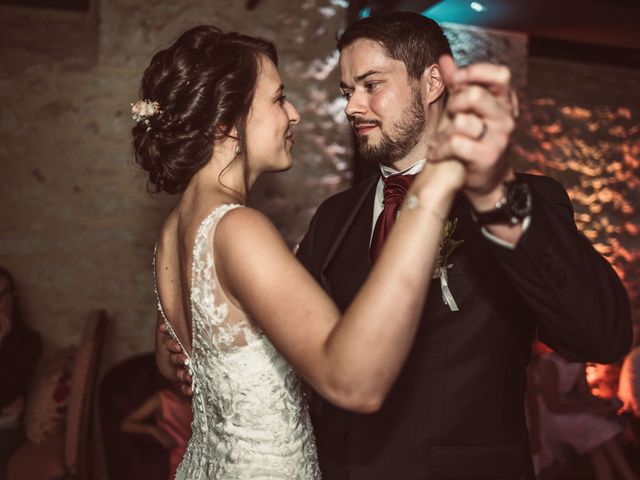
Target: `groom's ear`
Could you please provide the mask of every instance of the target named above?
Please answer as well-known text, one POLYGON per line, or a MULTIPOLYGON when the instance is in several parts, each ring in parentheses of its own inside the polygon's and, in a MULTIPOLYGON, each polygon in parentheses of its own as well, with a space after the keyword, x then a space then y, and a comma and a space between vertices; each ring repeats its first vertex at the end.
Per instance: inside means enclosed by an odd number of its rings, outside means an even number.
POLYGON ((435 102, 442 97, 446 90, 446 87, 442 73, 438 64, 437 63, 426 67, 421 77, 421 81, 423 100, 427 105, 435 102))

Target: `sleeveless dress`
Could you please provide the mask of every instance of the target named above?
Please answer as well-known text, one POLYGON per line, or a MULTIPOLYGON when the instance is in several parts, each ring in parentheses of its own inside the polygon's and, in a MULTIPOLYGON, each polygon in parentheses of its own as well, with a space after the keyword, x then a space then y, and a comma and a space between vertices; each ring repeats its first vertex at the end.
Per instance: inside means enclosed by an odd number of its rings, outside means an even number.
MULTIPOLYGON (((321 479, 312 428, 300 379, 294 370, 279 353, 260 329, 239 309, 229 302, 218 283, 212 250, 214 233, 218 221, 229 211, 242 205, 223 205, 218 207, 203 220, 197 232, 194 246, 191 283, 192 351, 187 363, 193 382, 192 408, 193 412, 192 435, 183 459, 177 470, 175 479, 181 480, 231 479, 321 479)), ((180 342, 163 312, 156 286, 159 310, 169 333, 176 341, 180 342)))

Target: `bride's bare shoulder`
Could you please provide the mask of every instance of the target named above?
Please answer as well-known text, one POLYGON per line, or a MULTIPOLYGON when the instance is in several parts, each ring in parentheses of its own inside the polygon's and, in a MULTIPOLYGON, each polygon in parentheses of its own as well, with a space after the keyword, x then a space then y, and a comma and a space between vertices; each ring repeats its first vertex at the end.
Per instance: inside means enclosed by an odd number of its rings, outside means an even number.
POLYGON ((239 249, 244 250, 250 249, 254 251, 262 249, 276 243, 280 245, 283 241, 282 237, 274 225, 266 215, 256 209, 248 207, 232 209, 224 215, 220 220, 217 226, 214 242, 216 247, 225 250, 235 250, 239 249))
POLYGON ((226 213, 220 220, 217 227, 216 235, 220 235, 224 236, 229 235, 238 236, 247 234, 252 235, 258 233, 265 233, 268 231, 277 231, 275 227, 268 217, 260 211, 250 207, 234 208, 226 213))

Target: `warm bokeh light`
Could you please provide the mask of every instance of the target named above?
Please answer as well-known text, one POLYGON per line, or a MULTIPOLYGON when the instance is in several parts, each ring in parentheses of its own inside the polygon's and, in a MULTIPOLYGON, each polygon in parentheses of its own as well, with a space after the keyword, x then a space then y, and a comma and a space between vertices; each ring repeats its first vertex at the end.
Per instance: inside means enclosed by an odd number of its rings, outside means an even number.
MULTIPOLYGON (((576 223, 579 229, 612 264, 624 282, 637 311, 640 295, 640 252, 637 247, 640 233, 640 122, 638 110, 622 106, 600 105, 593 106, 569 105, 553 98, 529 98, 528 110, 522 123, 526 128, 522 128, 513 147, 521 170, 548 175, 560 181, 567 190, 574 206, 576 223)), ((637 322, 639 312, 634 313, 637 322)))

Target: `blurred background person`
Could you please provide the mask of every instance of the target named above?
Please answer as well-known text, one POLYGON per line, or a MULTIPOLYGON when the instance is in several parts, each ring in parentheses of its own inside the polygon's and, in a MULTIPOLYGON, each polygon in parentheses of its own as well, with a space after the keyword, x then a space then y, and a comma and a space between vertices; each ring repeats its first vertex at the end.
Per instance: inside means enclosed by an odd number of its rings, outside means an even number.
POLYGON ((533 389, 537 398, 537 425, 532 429, 539 438, 538 451, 533 453, 536 474, 565 461, 567 450, 582 455, 587 455, 591 463, 595 480, 619 479, 639 479, 632 469, 622 449, 621 440, 622 426, 616 415, 616 407, 608 400, 591 395, 586 379, 585 364, 568 362, 540 342, 535 342, 534 347, 534 361, 532 365, 533 389))
POLYGON ((126 433, 149 435, 157 440, 169 452, 169 478, 174 478, 176 470, 184 455, 188 442, 191 437, 191 423, 192 419, 191 402, 176 391, 179 386, 175 388, 164 388, 157 391, 125 417, 121 425, 121 430, 126 433))
POLYGON ((32 378, 42 351, 40 334, 24 325, 17 299, 18 294, 13 277, 7 269, 0 267, 0 479, 6 478, 6 464, 10 456, 24 438, 24 430, 22 424, 22 418, 28 386, 32 378))

